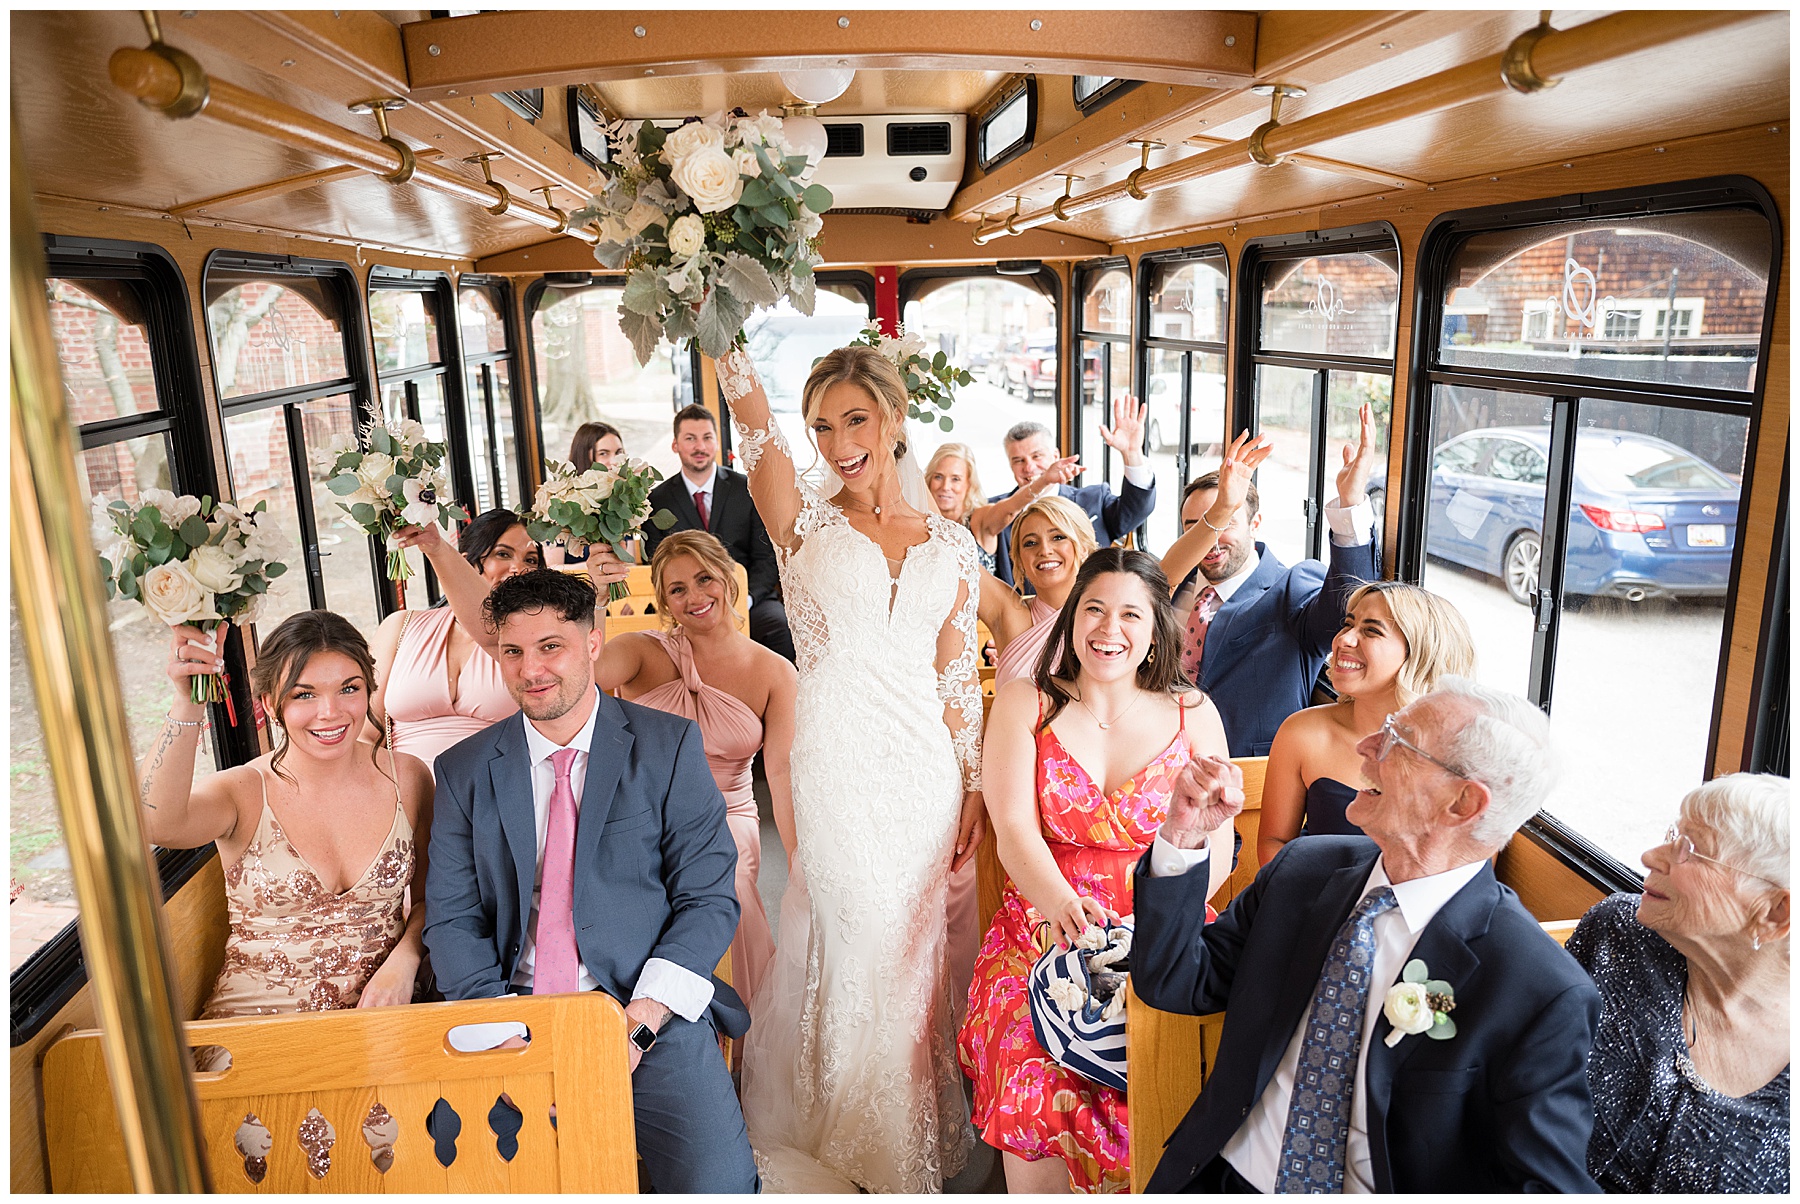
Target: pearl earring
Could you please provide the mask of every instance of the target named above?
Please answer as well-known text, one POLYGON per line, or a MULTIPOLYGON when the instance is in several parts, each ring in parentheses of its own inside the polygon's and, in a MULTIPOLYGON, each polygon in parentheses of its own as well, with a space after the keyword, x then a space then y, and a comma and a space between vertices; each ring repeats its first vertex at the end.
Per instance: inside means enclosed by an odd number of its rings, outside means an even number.
POLYGON ((1752 943, 1753 951, 1760 951, 1760 937, 1754 934, 1753 933, 1752 943))

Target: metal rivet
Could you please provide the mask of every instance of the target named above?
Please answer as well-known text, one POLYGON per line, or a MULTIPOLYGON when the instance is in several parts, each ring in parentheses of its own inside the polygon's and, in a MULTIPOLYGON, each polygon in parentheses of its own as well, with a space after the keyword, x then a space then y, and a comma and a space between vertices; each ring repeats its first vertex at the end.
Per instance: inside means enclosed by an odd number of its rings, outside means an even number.
POLYGON ((1210 84, 1217 83, 1219 78, 1215 76, 1206 76, 1206 82, 1210 84))
POLYGON ((1498 176, 1490 176, 1490 182, 1498 182, 1498 176))
POLYGON ((1772 126, 1768 128, 1768 133, 1775 134, 1780 132, 1780 126, 1772 126))
POLYGON ((1035 64, 1031 62, 1025 62, 1023 65, 1026 70, 1031 70, 1035 69, 1035 64))
POLYGON ((459 91, 456 89, 452 89, 448 91, 448 95, 455 96, 459 94, 459 91))
POLYGON ((1033 19, 1030 23, 1030 29, 1035 32, 1037 31, 1041 31, 1043 24, 1042 19, 1033 19))
POLYGON ((650 69, 646 68, 644 72, 644 76, 654 76, 655 74, 654 69, 650 69))
POLYGON ((1658 147, 1654 148, 1655 153, 1666 153, 1666 147, 1658 147))
POLYGON ((1384 50, 1392 50, 1394 47, 1394 43, 1390 42, 1380 42, 1380 48, 1384 50))
POLYGON ((429 44, 427 48, 427 53, 431 56, 435 57, 441 55, 441 47, 436 44, 429 44))
POLYGON ((1234 47, 1236 43, 1235 35, 1227 35, 1224 40, 1224 45, 1227 47, 1234 47))
POLYGON ((1430 192, 1436 192, 1436 186, 1432 186, 1428 185, 1426 189, 1430 192))
POLYGON ((645 26, 639 25, 634 27, 634 35, 639 38, 647 37, 647 32, 645 26))
POLYGON ((850 24, 850 19, 846 16, 840 16, 837 21, 838 27, 841 28, 848 28, 850 24))
POLYGON ((296 65, 297 61, 291 58, 281 60, 281 66, 285 68, 290 68, 296 65))
POLYGON ((183 10, 179 12, 181 17, 191 19, 196 15, 197 10, 183 10))
POLYGON ((839 59, 836 64, 840 67, 849 67, 851 62, 847 59, 839 59))
POLYGON ((1564 163, 1562 166, 1565 168, 1570 168, 1574 167, 1572 163, 1564 163))

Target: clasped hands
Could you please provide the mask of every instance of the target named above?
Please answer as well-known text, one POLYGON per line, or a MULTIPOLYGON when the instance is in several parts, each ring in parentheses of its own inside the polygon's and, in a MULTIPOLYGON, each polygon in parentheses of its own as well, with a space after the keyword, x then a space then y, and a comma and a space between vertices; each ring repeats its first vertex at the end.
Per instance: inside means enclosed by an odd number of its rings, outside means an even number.
POLYGON ((1228 759, 1208 755, 1192 759, 1176 778, 1168 814, 1159 832, 1161 838, 1180 850, 1196 850, 1204 845, 1210 833, 1234 818, 1243 810, 1246 800, 1241 769, 1228 759))

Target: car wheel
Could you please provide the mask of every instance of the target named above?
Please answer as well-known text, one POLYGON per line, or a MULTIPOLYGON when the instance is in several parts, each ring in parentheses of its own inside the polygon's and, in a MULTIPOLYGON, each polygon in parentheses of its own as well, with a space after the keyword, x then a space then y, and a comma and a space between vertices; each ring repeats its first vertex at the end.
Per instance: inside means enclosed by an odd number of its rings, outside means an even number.
POLYGON ((1503 557, 1502 576, 1509 595, 1518 603, 1529 606, 1533 604, 1539 583, 1541 552, 1541 542, 1537 533, 1528 531, 1516 534, 1508 544, 1503 557))
POLYGON ((1377 565, 1381 565, 1382 541, 1385 519, 1385 492, 1378 488, 1368 490, 1367 499, 1373 511, 1375 523, 1373 531, 1373 542, 1377 565))
POLYGON ((1159 422, 1153 418, 1148 425, 1148 445, 1152 451, 1163 451, 1167 446, 1162 436, 1159 422))

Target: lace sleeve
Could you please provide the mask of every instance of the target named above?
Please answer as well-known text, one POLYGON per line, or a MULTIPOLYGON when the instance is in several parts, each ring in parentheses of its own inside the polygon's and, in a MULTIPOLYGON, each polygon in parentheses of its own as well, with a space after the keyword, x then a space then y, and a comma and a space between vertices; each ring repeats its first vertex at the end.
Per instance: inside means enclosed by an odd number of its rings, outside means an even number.
POLYGON ((982 696, 978 674, 977 608, 980 591, 979 561, 973 538, 959 526, 955 531, 961 582, 958 600, 940 636, 938 695, 944 706, 944 721, 950 732, 966 791, 981 790, 981 763, 982 696))
POLYGON ((736 348, 715 361, 721 391, 731 410, 731 417, 738 436, 738 449, 755 504, 773 543, 783 552, 793 552, 800 539, 794 528, 802 500, 790 448, 770 411, 768 401, 749 354, 736 348))

